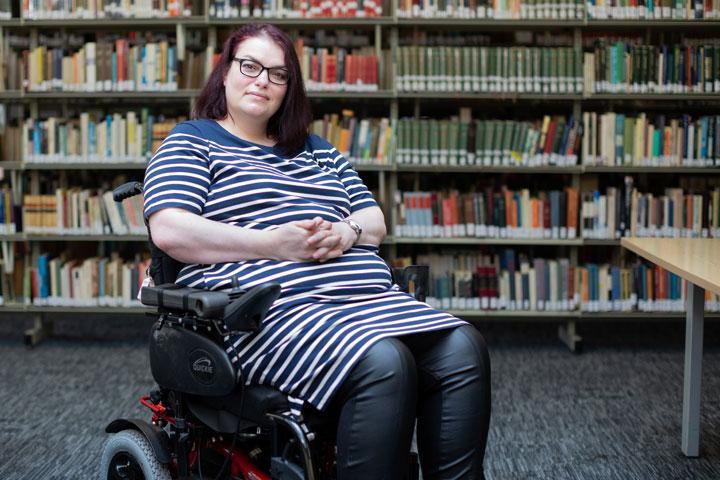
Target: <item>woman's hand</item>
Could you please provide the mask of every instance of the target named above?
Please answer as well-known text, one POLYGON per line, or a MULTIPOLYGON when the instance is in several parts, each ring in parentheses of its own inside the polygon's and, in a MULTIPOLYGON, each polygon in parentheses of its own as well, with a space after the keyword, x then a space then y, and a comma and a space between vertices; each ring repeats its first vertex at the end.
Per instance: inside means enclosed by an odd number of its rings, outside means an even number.
POLYGON ((317 248, 313 256, 316 261, 323 262, 340 256, 347 250, 351 248, 356 239, 356 233, 349 225, 344 222, 332 222, 323 221, 324 223, 319 226, 317 230, 309 240, 317 248), (328 231, 328 235, 323 233, 328 231))
POLYGON ((328 228, 321 228, 322 224, 314 219, 312 220, 304 220, 286 223, 276 229, 271 231, 273 236, 272 247, 272 258, 278 260, 303 262, 315 260, 314 255, 317 249, 316 243, 325 239, 332 234, 328 228), (310 238, 315 236, 315 240, 311 243, 310 238))
POLYGON ((287 223, 272 231, 274 236, 273 247, 274 258, 278 260, 301 261, 315 261, 324 262, 340 256, 353 245, 356 238, 354 230, 344 222, 330 222, 319 217, 309 220, 304 220, 287 223))

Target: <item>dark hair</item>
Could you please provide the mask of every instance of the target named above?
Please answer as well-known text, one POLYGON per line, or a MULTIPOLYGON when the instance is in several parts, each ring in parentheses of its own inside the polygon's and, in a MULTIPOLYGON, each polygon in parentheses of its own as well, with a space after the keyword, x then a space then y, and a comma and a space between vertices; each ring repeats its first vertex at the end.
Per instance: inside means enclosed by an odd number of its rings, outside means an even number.
POLYGON ((248 38, 266 35, 283 50, 285 63, 290 75, 285 95, 277 112, 269 119, 266 134, 277 141, 277 146, 286 154, 294 154, 303 148, 308 135, 308 129, 312 119, 310 107, 303 82, 299 61, 291 40, 284 32, 274 25, 252 23, 247 24, 233 32, 224 44, 220 58, 209 77, 196 102, 192 114, 192 119, 224 119, 228 114, 223 80, 233 62, 233 58, 239 44, 248 38))

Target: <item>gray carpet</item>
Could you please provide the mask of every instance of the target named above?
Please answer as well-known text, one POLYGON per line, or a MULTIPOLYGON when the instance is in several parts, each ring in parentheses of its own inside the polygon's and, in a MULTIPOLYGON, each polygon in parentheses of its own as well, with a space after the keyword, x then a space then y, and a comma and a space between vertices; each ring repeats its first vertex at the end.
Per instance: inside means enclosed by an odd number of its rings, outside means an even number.
MULTIPOLYGON (((493 412, 486 464, 487 479, 624 479, 720 479, 720 324, 707 324, 703 374, 702 457, 687 460, 680 451, 683 345, 683 324, 628 324, 617 323, 581 325, 587 343, 581 356, 570 354, 556 338, 553 324, 481 324, 491 349, 493 380, 493 412)), ((143 320, 110 319, 57 320, 56 331, 59 335, 28 351, 21 343, 22 321, 0 319, 0 480, 93 479, 105 436, 102 428, 116 416, 147 416, 136 400, 153 386, 143 337, 148 324, 143 320)))

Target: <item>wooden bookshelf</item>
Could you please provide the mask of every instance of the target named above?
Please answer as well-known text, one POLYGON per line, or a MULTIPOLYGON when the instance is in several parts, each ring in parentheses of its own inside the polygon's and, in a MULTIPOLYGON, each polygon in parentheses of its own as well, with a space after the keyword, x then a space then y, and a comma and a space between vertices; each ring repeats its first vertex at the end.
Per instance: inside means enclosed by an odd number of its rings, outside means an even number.
POLYGON ((127 235, 98 235, 76 234, 45 234, 20 233, 11 235, 0 235, 0 241, 19 241, 23 242, 27 241, 34 242, 69 242, 73 241, 92 242, 107 242, 111 241, 134 242, 147 242, 147 235, 125 234, 127 235))
POLYGON ((506 238, 476 238, 472 237, 440 238, 433 237, 429 238, 421 237, 401 237, 393 236, 389 241, 397 245, 404 244, 431 245, 461 245, 465 246, 482 245, 495 245, 499 246, 518 245, 557 246, 583 246, 583 240, 578 238, 570 240, 556 239, 543 239, 521 238, 514 239, 506 238))
MULTIPOLYGON (((192 28, 207 33, 210 44, 217 46, 218 31, 225 31, 249 22, 261 21, 273 23, 291 31, 348 30, 365 33, 378 52, 389 44, 393 61, 380 67, 381 72, 390 72, 390 84, 375 92, 307 92, 313 102, 337 103, 344 100, 385 109, 392 122, 400 118, 400 107, 414 106, 416 118, 425 115, 432 116, 435 107, 448 105, 481 107, 486 103, 496 106, 502 102, 538 110, 540 114, 574 116, 579 119, 583 110, 641 104, 667 105, 667 109, 720 105, 720 94, 549 94, 502 92, 469 93, 465 92, 399 92, 394 83, 400 37, 416 35, 426 32, 501 34, 519 31, 539 32, 544 30, 570 32, 573 50, 582 52, 582 33, 606 30, 612 36, 624 29, 665 32, 671 30, 692 32, 697 29, 704 34, 720 30, 720 20, 600 20, 588 18, 587 11, 582 19, 549 19, 527 20, 436 18, 398 18, 398 1, 393 1, 390 9, 381 17, 357 18, 212 18, 207 15, 173 18, 77 19, 38 20, 28 19, 0 20, 2 32, 15 32, 37 38, 39 33, 120 30, 151 30, 168 31, 192 28)), ((579 187, 590 176, 609 174, 663 174, 720 176, 720 168, 688 167, 605 167, 583 166, 579 158, 578 165, 569 167, 499 167, 414 165, 390 163, 386 165, 356 164, 356 170, 378 177, 380 201, 386 205, 392 204, 399 174, 410 173, 420 177, 425 174, 483 174, 492 175, 519 174, 526 179, 531 175, 568 175, 573 187, 579 187)), ((0 100, 24 105, 30 112, 38 112, 40 106, 53 102, 64 105, 74 102, 161 102, 174 105, 190 104, 199 93, 198 89, 172 91, 48 92, 0 91, 0 100)), ((388 236, 382 245, 390 257, 402 256, 403 249, 418 245, 422 247, 534 246, 567 248, 575 266, 582 248, 599 246, 619 250, 619 240, 571 239, 425 238, 388 236)), ((610 312, 606 313, 528 311, 451 311, 464 318, 479 319, 546 321, 551 320, 563 322, 564 333, 560 335, 572 351, 581 341, 575 330, 575 321, 603 321, 680 319, 681 313, 610 312)), ((0 168, 17 177, 49 172, 66 172, 68 176, 81 170, 126 171, 139 177, 143 163, 27 163, 24 158, 0 162, 0 168)), ((28 242, 33 245, 45 242, 146 242, 145 235, 45 235, 20 233, 0 236, 2 242, 28 242)), ((42 307, 3 305, 0 312, 39 314, 50 313, 104 313, 133 314, 145 312, 143 308, 79 307, 42 307)), ((392 216, 387 214, 390 232, 394 228, 392 216)), ((391 149, 390 160, 396 157, 391 149)))
POLYGON ((110 28, 114 29, 121 28, 141 29, 145 28, 162 29, 174 29, 176 25, 182 25, 188 27, 204 27, 208 26, 208 22, 205 16, 192 16, 188 17, 182 17, 164 18, 160 17, 152 18, 115 18, 93 19, 77 19, 73 18, 61 19, 34 19, 26 18, 22 19, 18 26, 28 28, 41 28, 45 29, 60 28, 90 28, 97 29, 110 28))

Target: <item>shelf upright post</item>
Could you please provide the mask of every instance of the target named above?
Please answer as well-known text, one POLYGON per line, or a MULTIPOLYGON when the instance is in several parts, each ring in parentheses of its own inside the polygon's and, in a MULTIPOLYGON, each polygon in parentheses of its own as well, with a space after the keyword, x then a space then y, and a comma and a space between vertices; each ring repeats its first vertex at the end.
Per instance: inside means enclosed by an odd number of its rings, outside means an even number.
MULTIPOLYGON (((385 202, 384 206, 386 218, 390 219, 390 228, 388 234, 393 236, 397 219, 397 210, 395 207, 397 188, 398 184, 397 179, 397 133, 399 114, 399 103, 397 97, 396 79, 397 71, 398 41, 398 29, 394 27, 390 29, 389 38, 389 43, 391 52, 390 59, 391 61, 389 77, 390 81, 389 89, 392 93, 393 97, 390 103, 390 121, 393 128, 393 137, 391 142, 390 159, 389 165, 393 168, 386 177, 383 184, 386 186, 386 192, 384 198, 385 202)), ((389 259, 393 259, 397 258, 397 247, 394 243, 389 247, 390 253, 389 259)), ((394 19, 396 14, 395 1, 391 2, 393 9, 393 13, 394 19)))
MULTIPOLYGON (((582 337, 578 334, 575 318, 570 318, 560 325, 558 329, 558 335, 561 341, 573 352, 578 352, 582 344, 582 337)), ((580 58, 582 58, 582 42, 581 29, 576 26, 573 30, 573 48, 575 52, 580 52, 580 58)), ((578 264, 578 249, 583 246, 574 245, 570 247, 570 264, 577 272, 578 264)), ((573 109, 572 113, 576 122, 580 122, 582 118, 581 101, 576 98, 573 102, 573 109)), ((581 182, 580 173, 572 173, 571 186, 579 192, 578 199, 581 202, 581 182)), ((578 224, 578 230, 575 235, 581 238, 582 225, 578 224)), ((578 57, 576 53, 575 58, 578 57)))
POLYGON ((379 88, 383 89, 389 86, 386 85, 382 85, 382 83, 385 78, 386 66, 384 61, 384 57, 382 51, 382 30, 381 25, 375 24, 374 28, 374 32, 375 54, 378 59, 378 79, 381 84, 379 88))
MULTIPOLYGON (((30 347, 35 346, 45 338, 52 335, 53 327, 52 320, 45 317, 42 312, 36 312, 32 314, 33 322, 33 326, 25 331, 24 336, 25 346, 30 347)), ((40 171, 31 171, 29 174, 29 185, 30 194, 35 195, 40 195, 40 171)), ((31 262, 34 263, 40 255, 40 246, 38 242, 33 242, 29 257, 31 262)), ((37 102, 31 103, 31 111, 34 111, 33 118, 37 118, 37 102)), ((24 300, 30 302, 31 298, 24 300)))

